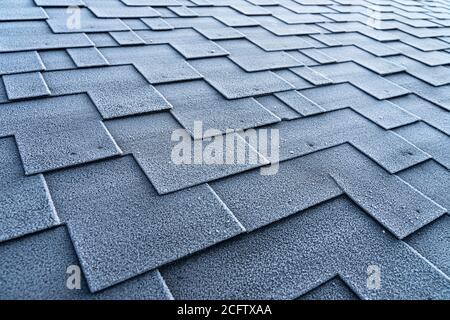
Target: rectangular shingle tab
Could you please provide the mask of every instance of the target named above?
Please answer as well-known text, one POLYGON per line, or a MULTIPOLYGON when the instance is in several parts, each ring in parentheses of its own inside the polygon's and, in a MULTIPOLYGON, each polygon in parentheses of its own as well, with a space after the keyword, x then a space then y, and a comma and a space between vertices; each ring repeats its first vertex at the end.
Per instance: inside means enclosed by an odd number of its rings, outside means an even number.
POLYGON ((326 299, 450 299, 449 245, 446 236, 450 207, 450 0, 0 0, 0 168, 0 236, 0 299, 326 299), (81 290, 70 290, 69 278, 79 271, 81 290), (381 286, 375 291, 367 280, 381 271, 381 286))
POLYGON ((0 33, 5 36, 0 37, 0 52, 20 51, 24 51, 40 49, 51 49, 73 47, 91 47, 93 44, 85 34, 79 33, 69 34, 71 35, 53 33, 46 22, 36 21, 27 21, 25 22, 8 22, 0 24, 0 33), (34 36, 38 33, 39 37, 34 36))
POLYGON ((206 184, 162 197, 158 195, 132 157, 125 157, 120 159, 95 164, 79 169, 68 170, 59 174, 52 174, 47 176, 48 183, 62 220, 68 224, 75 249, 82 265, 90 290, 96 291, 107 287, 223 240, 242 232, 243 228, 228 209, 206 184), (81 210, 77 212, 72 211, 73 205, 81 206, 81 210), (175 249, 169 243, 178 243, 175 249), (128 252, 127 256, 122 255, 123 249, 128 252), (133 206, 129 206, 130 201, 134 202, 133 206), (114 175, 107 174, 115 171, 114 175))
POLYGON ((77 67, 84 67, 101 66, 109 64, 100 52, 94 46, 89 48, 76 48, 67 50, 68 53, 74 61, 77 67))
POLYGON ((208 82, 217 90, 227 98, 232 99, 247 97, 255 95, 260 95, 293 89, 291 85, 280 77, 270 71, 246 72, 238 66, 226 58, 215 58, 213 59, 201 59, 190 61, 191 64, 204 78, 208 82))
POLYGON ((72 241, 65 227, 59 227, 8 243, 0 247, 2 258, 0 262, 0 274, 3 286, 0 292, 0 299, 43 299, 50 300, 63 299, 86 300, 153 299, 172 299, 172 296, 160 274, 157 270, 146 273, 129 282, 118 285, 95 294, 90 292, 83 275, 81 279, 79 290, 69 289, 61 277, 68 271, 72 273, 80 268, 78 259, 73 247, 72 241), (37 276, 27 281, 20 281, 20 276, 29 271, 37 276), (33 247, 33 255, 29 254, 30 247, 33 247))
POLYGON ((43 70, 45 68, 42 61, 37 52, 33 51, 26 51, 28 52, 10 53, 0 53, 0 75, 26 72, 39 71, 43 70))
POLYGON ((315 288, 338 273, 345 274, 344 280, 361 296, 368 299, 399 299, 407 297, 413 299, 448 298, 449 283, 447 277, 438 271, 403 243, 382 232, 382 228, 371 220, 357 207, 344 197, 326 203, 261 230, 222 244, 161 269, 161 273, 176 299, 193 298, 202 299, 293 299, 315 288), (384 274, 389 279, 389 287, 382 286, 380 290, 369 290, 362 278, 366 279, 367 261, 374 260, 383 265, 384 274), (253 259, 248 258, 251 253, 255 254, 253 259), (349 250, 357 246, 358 250, 349 250), (339 260, 335 257, 347 257, 339 260))
POLYGON ((42 76, 41 72, 33 72, 29 73, 25 73, 8 75, 4 75, 3 80, 9 100, 14 100, 26 98, 30 98, 44 96, 49 95, 50 93, 49 89, 42 76))
POLYGON ((0 226, 0 242, 28 234, 57 225, 60 223, 45 181, 42 175, 38 175, 27 177, 24 174, 18 151, 14 139, 10 138, 0 138, 1 153, 0 158, 0 162, 2 169, 0 175, 1 179, 0 188, 0 215, 2 222, 0 226))
POLYGON ((200 139, 206 136, 204 132, 195 132, 194 128, 196 121, 201 121, 204 131, 214 129, 226 133, 227 130, 239 130, 257 127, 277 122, 280 119, 268 111, 252 98, 246 98, 230 100, 225 99, 221 94, 208 84, 201 80, 188 82, 178 83, 157 86, 157 88, 173 107, 171 112, 184 127, 192 134, 195 139, 200 139))

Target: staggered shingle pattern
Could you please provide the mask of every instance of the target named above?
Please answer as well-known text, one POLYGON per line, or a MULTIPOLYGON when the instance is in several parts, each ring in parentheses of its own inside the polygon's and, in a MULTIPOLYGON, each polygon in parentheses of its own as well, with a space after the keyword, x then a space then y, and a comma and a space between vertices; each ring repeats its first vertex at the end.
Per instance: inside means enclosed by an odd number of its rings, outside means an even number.
POLYGON ((450 36, 450 0, 2 0, 0 10, 0 299, 450 299, 450 36), (186 129, 192 144, 217 138, 229 130, 278 129, 280 141, 278 174, 262 175, 260 169, 271 161, 258 152, 258 146, 239 132, 232 135, 235 145, 249 150, 247 155, 261 158, 262 162, 200 165, 177 165, 171 160, 173 130, 186 129), (70 289, 65 284, 74 265, 82 268, 81 289, 70 289), (379 268, 381 284, 375 288, 368 285, 373 267, 379 268), (195 129, 195 123, 201 121, 205 133, 195 129))

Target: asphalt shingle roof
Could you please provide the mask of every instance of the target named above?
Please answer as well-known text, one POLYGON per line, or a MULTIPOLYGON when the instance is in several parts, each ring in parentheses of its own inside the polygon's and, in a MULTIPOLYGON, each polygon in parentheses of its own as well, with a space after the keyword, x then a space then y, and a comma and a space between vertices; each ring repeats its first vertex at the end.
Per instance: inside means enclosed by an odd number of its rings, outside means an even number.
POLYGON ((444 0, 5 0, 0 1, 0 250, 0 299, 431 299, 450 299, 450 1, 444 0), (207 151, 205 144, 221 137, 234 141, 221 151, 228 156, 241 147, 249 158, 259 158, 259 163, 176 164, 173 160, 173 132, 184 131, 191 150, 207 151), (242 129, 279 133, 279 160, 265 156, 258 141, 250 139, 242 129), (81 267, 81 289, 66 287, 68 271, 81 267), (381 285, 374 289, 367 284, 374 266, 379 269, 381 285), (280 166, 274 175, 261 174, 268 164, 280 166))

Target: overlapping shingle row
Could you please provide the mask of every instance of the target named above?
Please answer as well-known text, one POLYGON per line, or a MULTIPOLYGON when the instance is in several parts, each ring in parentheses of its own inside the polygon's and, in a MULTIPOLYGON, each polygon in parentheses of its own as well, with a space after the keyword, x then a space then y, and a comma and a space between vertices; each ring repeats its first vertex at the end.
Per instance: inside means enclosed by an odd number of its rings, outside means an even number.
MULTIPOLYGON (((411 299, 450 299, 450 79, 450 3, 446 0, 49 0, 8 0, 0 2, 0 285, 0 298, 67 299, 272 299, 411 299), (247 156, 261 159, 258 163, 198 164, 174 164, 172 133, 186 129, 189 146, 208 142, 235 130, 231 135, 235 147, 249 150, 247 156), (263 175, 259 169, 278 164, 278 160, 266 157, 257 143, 244 135, 243 129, 277 130, 279 134, 279 169, 275 175, 263 175), (81 289, 69 289, 66 284, 69 267, 81 266, 81 289), (374 289, 367 284, 371 265, 380 270, 381 285, 374 289)), ((235 151, 226 146, 223 153, 235 151)))

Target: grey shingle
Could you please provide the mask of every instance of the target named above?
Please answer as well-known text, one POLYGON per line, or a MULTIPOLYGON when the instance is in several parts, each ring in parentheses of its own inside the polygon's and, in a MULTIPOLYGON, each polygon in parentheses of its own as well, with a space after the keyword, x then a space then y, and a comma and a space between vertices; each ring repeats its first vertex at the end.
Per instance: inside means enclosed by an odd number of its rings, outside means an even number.
POLYGON ((231 54, 228 57, 246 71, 250 72, 257 71, 286 68, 300 66, 303 64, 296 60, 286 53, 278 51, 274 52, 266 52, 255 45, 243 39, 237 40, 230 40, 217 42, 231 54))
POLYGON ((315 46, 310 42, 308 42, 307 38, 299 36, 284 36, 280 37, 273 34, 269 31, 260 27, 246 27, 237 29, 250 41, 267 51, 293 50, 298 49, 311 48, 315 46))
POLYGON ((189 8, 185 6, 176 6, 172 7, 168 7, 169 9, 170 10, 180 17, 197 17, 198 15, 198 14, 189 8))
POLYGON ((419 149, 391 131, 385 131, 378 126, 349 109, 328 112, 309 117, 287 122, 281 122, 268 127, 280 130, 280 159, 284 160, 293 158, 326 148, 348 142, 356 147, 390 173, 395 173, 429 159, 431 156, 419 149))
POLYGON ((289 120, 299 118, 301 115, 279 99, 273 95, 266 95, 268 96, 263 96, 256 98, 257 101, 265 107, 265 108, 273 113, 283 120, 289 120))
POLYGON ((399 173, 400 177, 444 207, 450 211, 450 199, 448 196, 448 191, 450 187, 450 175, 448 170, 433 160, 430 160, 399 173))
POLYGON ((419 38, 413 35, 411 35, 399 30, 390 30, 389 32, 393 34, 397 34, 399 36, 399 40, 404 43, 423 51, 428 51, 441 50, 450 48, 450 44, 440 40, 436 38, 419 38))
POLYGON ((312 84, 316 85, 318 86, 332 83, 332 80, 328 78, 324 75, 314 70, 309 67, 299 67, 297 68, 292 68, 291 71, 298 75, 312 84))
POLYGON ((273 72, 289 83, 298 90, 301 89, 310 88, 314 86, 311 82, 304 80, 304 79, 293 72, 289 70, 281 69, 283 70, 277 70, 273 72))
POLYGON ((366 69, 355 64, 346 62, 348 63, 342 63, 330 65, 325 65, 312 67, 313 70, 323 74, 332 80, 336 83, 343 82, 349 82, 362 90, 378 99, 385 99, 403 95, 411 92, 406 89, 399 86, 394 83, 371 72, 366 69))
POLYGON ((39 55, 42 60, 46 70, 48 71, 68 69, 75 69, 76 67, 75 63, 69 55, 66 50, 48 50, 44 51, 39 51, 39 55))
POLYGON ((426 123, 440 130, 450 136, 450 113, 436 105, 429 102, 416 96, 417 95, 410 95, 404 96, 397 98, 392 99, 391 101, 402 108, 415 115, 419 117, 426 123))
POLYGON ((81 33, 71 34, 57 34, 53 33, 46 23, 42 21, 27 21, 25 22, 2 22, 0 25, 0 33, 5 36, 0 37, 0 52, 17 51, 24 51, 40 49, 51 49, 73 47, 88 47, 94 45, 87 36, 81 33), (39 33, 39 37, 34 36, 39 33))
POLYGON ((359 22, 333 22, 329 23, 324 23, 320 24, 321 27, 330 31, 331 32, 336 33, 338 40, 340 35, 344 35, 349 34, 353 37, 359 34, 359 39, 365 39, 378 40, 375 41, 367 42, 368 45, 373 45, 375 49, 384 49, 385 45, 381 43, 377 44, 377 41, 383 42, 387 41, 391 41, 398 40, 399 36, 372 27, 359 22))
POLYGON ((131 30, 119 19, 115 18, 103 19, 99 19, 86 8, 79 8, 79 19, 74 21, 73 24, 68 23, 67 17, 71 15, 66 12, 66 8, 47 8, 46 11, 49 16, 47 22, 54 33, 69 33, 92 32, 124 31, 131 30), (81 22, 78 25, 77 21, 81 22))
POLYGON ((80 6, 84 5, 83 1, 81 0, 35 0, 33 1, 37 4, 36 5, 44 7, 48 7, 57 6, 55 7, 64 6, 80 6))
POLYGON ((450 275, 450 252, 448 249, 450 246, 450 238, 448 235, 448 231, 450 227, 450 217, 447 215, 438 219, 417 232, 406 239, 407 243, 410 245, 447 275, 450 275))
POLYGON ((138 36, 135 32, 131 31, 127 32, 127 31, 123 32, 111 32, 110 35, 121 45, 128 45, 145 44, 145 41, 138 36))
POLYGON ((197 71, 193 69, 191 65, 184 60, 183 57, 168 45, 151 45, 147 46, 135 46, 115 48, 107 48, 101 49, 101 52, 111 64, 117 65, 126 64, 133 64, 136 68, 149 82, 153 84, 185 80, 200 79, 201 75, 197 71))
POLYGON ((115 67, 93 68, 57 71, 45 72, 44 77, 53 95, 63 95, 75 93, 88 93, 98 110, 105 119, 154 111, 169 109, 170 105, 153 86, 148 83, 132 66, 117 66, 115 67))
POLYGON ((176 29, 169 31, 137 31, 136 33, 149 44, 169 44, 182 54, 186 59, 190 59, 212 57, 229 55, 225 50, 196 31, 192 29, 176 29))
POLYGON ((44 299, 48 300, 63 299, 87 300, 108 299, 171 299, 172 297, 161 276, 157 270, 148 272, 134 279, 107 289, 96 294, 90 293, 84 277, 81 278, 81 286, 79 290, 67 288, 66 282, 70 282, 68 271, 70 266, 79 266, 78 259, 67 231, 65 227, 59 227, 30 236, 8 242, 0 246, 0 253, 2 257, 0 264, 0 276, 2 280, 2 289, 0 293, 0 299, 44 299), (22 277, 27 273, 35 275, 30 277, 22 277), (29 254, 32 247, 33 254, 29 254))
POLYGON ((96 160, 117 155, 120 151, 100 120, 100 118, 91 101, 86 95, 70 95, 61 97, 56 97, 11 103, 1 105, 0 112, 0 136, 15 135, 24 169, 26 174, 34 174, 96 160))
POLYGON ((98 49, 94 47, 88 48, 76 48, 66 50, 75 63, 77 67, 85 67, 104 66, 109 64, 104 57, 98 50, 98 49))
POLYGON ((270 11, 272 15, 288 24, 300 24, 315 23, 319 23, 331 21, 330 19, 322 15, 306 13, 298 14, 292 11, 280 6, 273 6, 275 7, 270 7, 270 11))
POLYGON ((34 232, 51 227, 60 223, 59 219, 54 208, 52 200, 47 188, 46 183, 42 175, 38 175, 27 177, 23 173, 22 165, 16 145, 13 138, 0 138, 0 148, 2 151, 0 155, 0 162, 2 169, 0 173, 1 180, 0 185, 0 217, 2 221, 0 225, 0 242, 25 235, 34 232))
POLYGON ((175 28, 170 24, 166 21, 168 20, 158 17, 156 18, 143 18, 142 21, 143 22, 152 30, 158 31, 171 30, 175 28))
POLYGON ((36 51, 28 51, 26 52, 2 53, 0 55, 0 75, 9 74, 20 73, 25 72, 40 71, 44 69, 43 63, 36 51))
POLYGON ((421 122, 398 128, 394 131, 416 146, 429 154, 438 162, 450 170, 450 137, 422 122, 421 122))
MULTIPOLYGON (((211 40, 232 39, 242 38, 244 37, 240 32, 233 28, 227 26, 221 22, 211 17, 207 17, 185 18, 173 17, 175 18, 167 18, 163 21, 167 24, 176 28, 193 28, 207 38, 211 40)), ((149 24, 152 30, 162 29, 165 27, 153 22, 153 26, 157 28, 152 28, 152 24, 149 24)), ((150 19, 143 19, 144 23, 150 19)))
POLYGON ((333 58, 322 51, 317 49, 303 49, 305 50, 301 50, 301 52, 321 64, 333 63, 337 62, 335 58, 333 58))
MULTIPOLYGON (((164 194, 193 186, 260 166, 261 164, 239 163, 236 158, 229 160, 228 165, 224 165, 223 160, 227 160, 227 152, 234 154, 235 150, 231 145, 225 145, 223 149, 222 162, 218 164, 202 165, 198 164, 194 155, 188 155, 191 164, 175 164, 172 154, 175 145, 180 142, 178 137, 172 138, 174 131, 183 128, 167 113, 158 113, 158 114, 108 121, 106 125, 122 149, 127 153, 132 153, 158 192, 164 194)), ((246 145, 243 139, 235 135, 228 135, 234 142, 235 148, 244 148, 247 157, 253 157, 258 156, 255 150, 246 145)), ((185 139, 190 145, 192 151, 195 146, 188 133, 185 131, 185 139)), ((200 147, 203 152, 208 144, 200 147)), ((263 160, 263 164, 268 162, 263 160)))
POLYGON ((248 231, 255 229, 341 194, 342 190, 346 193, 376 219, 398 237, 402 238, 418 229, 446 212, 446 210, 395 176, 389 174, 349 146, 341 146, 281 163, 279 172, 272 176, 263 176, 254 171, 225 179, 211 184, 213 188, 242 223, 248 231))
POLYGON ((157 88, 173 107, 172 113, 176 118, 191 134, 196 140, 208 136, 204 131, 214 129, 219 132, 226 133, 228 129, 239 130, 257 127, 273 123, 281 120, 263 107, 253 98, 247 98, 231 100, 227 100, 218 92, 208 84, 201 80, 195 81, 162 85, 158 86, 157 88), (195 132, 194 128, 196 121, 202 121, 203 132, 195 132))
POLYGON ((233 99, 284 91, 293 89, 293 87, 287 82, 272 72, 268 71, 263 71, 248 73, 243 70, 225 57, 222 58, 190 60, 191 65, 217 90, 228 99, 233 99))
POLYGON ((91 291, 97 291, 214 244, 242 232, 243 228, 231 213, 206 184, 161 197, 157 193, 132 157, 128 156, 110 161, 50 174, 46 177, 56 206, 62 220, 68 224, 71 237, 91 291), (74 211, 74 206, 80 209, 74 211))
POLYGON ((404 56, 396 56, 392 57, 389 57, 388 60, 393 62, 404 67, 406 72, 432 85, 437 86, 448 84, 450 84, 450 68, 442 66, 428 66, 420 62, 416 61, 404 56))
POLYGON ((142 7, 135 7, 127 6, 120 1, 108 0, 83 0, 89 9, 94 13, 96 17, 101 18, 132 18, 149 17, 153 17, 160 16, 158 12, 150 7, 146 6, 142 7))
POLYGON ((450 85, 445 85, 437 87, 428 84, 420 80, 403 73, 397 74, 386 77, 389 80, 409 90, 419 96, 434 103, 447 110, 450 111, 450 85))
POLYGON ((29 72, 31 73, 12 74, 4 75, 3 80, 9 100, 13 100, 45 96, 50 94, 49 88, 47 86, 40 72, 29 72))
POLYGON ((419 118, 397 106, 393 103, 388 101, 381 101, 374 98, 348 83, 343 83, 302 90, 300 92, 326 110, 335 110, 349 107, 379 125, 385 129, 390 129, 417 121, 419 118))
POLYGON ((261 230, 221 244, 189 258, 181 260, 161 270, 162 275, 175 298, 212 299, 291 299, 309 291, 332 277, 337 273, 364 299, 395 299, 408 298, 413 299, 448 298, 450 286, 446 277, 402 242, 397 240, 388 233, 383 233, 382 228, 348 200, 341 198, 319 206, 261 230), (368 265, 376 265, 381 268, 383 283, 379 290, 371 290, 366 287, 368 265))
POLYGON ((48 18, 45 12, 42 8, 35 6, 33 0, 4 0, 0 2, 0 21, 7 21, 30 20, 43 20, 48 18))
POLYGON ((0 168, 0 220, 5 222, 0 227, 0 299, 170 299, 172 290, 176 298, 343 299, 450 299, 448 228, 450 176, 450 15, 445 0, 422 2, 407 0, 0 0, 0 168), (81 290, 68 290, 65 285, 67 263, 82 266, 81 290), (373 291, 367 282, 378 265, 381 273, 381 288, 373 291))
MULTIPOLYGON (((108 47, 114 47, 119 46, 119 43, 109 34, 111 33, 103 32, 100 32, 96 33, 89 33, 89 39, 94 43, 97 48, 108 47)), ((129 32, 127 31, 122 31, 125 32, 129 32)))
POLYGON ((302 35, 317 34, 325 30, 313 24, 301 24, 303 25, 295 24, 288 24, 272 16, 256 16, 251 18, 253 19, 262 25, 260 26, 279 36, 296 35, 302 35))
POLYGON ((250 17, 240 13, 233 9, 228 7, 202 7, 198 6, 193 10, 201 16, 211 16, 231 27, 255 26, 259 23, 250 17))
POLYGON ((334 45, 338 42, 344 45, 354 45, 376 56, 380 56, 380 57, 393 55, 399 53, 399 51, 394 49, 383 43, 375 40, 366 35, 354 32, 344 32, 342 33, 336 33, 324 34, 317 36, 313 35, 312 37, 318 40, 327 44, 334 45))
POLYGON ((155 7, 162 6, 175 6, 180 5, 178 1, 174 0, 120 0, 123 2, 127 5, 132 6, 157 6, 155 7))
POLYGON ((437 66, 441 65, 450 64, 450 53, 439 51, 424 52, 408 45, 398 42, 390 42, 389 46, 399 51, 404 55, 411 58, 419 61, 427 65, 432 66, 437 66))
POLYGON ((303 116, 306 116, 321 113, 325 111, 323 108, 303 95, 297 91, 287 91, 279 93, 275 93, 275 96, 285 103, 293 109, 303 116))
MULTIPOLYGON (((357 47, 353 46, 342 46, 340 47, 334 47, 319 49, 315 49, 319 54, 322 53, 334 58, 339 62, 343 62, 352 61, 357 63, 381 75, 385 75, 399 72, 404 71, 406 68, 396 63, 396 59, 392 60, 375 56, 357 47)), ((321 62, 323 65, 323 61, 318 61, 321 62)))
POLYGON ((303 300, 359 300, 358 296, 349 288, 347 284, 338 277, 334 277, 311 291, 303 295, 298 299, 303 300))

